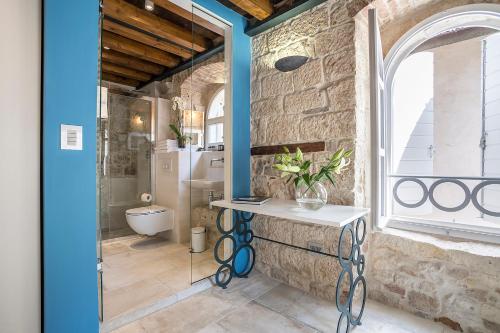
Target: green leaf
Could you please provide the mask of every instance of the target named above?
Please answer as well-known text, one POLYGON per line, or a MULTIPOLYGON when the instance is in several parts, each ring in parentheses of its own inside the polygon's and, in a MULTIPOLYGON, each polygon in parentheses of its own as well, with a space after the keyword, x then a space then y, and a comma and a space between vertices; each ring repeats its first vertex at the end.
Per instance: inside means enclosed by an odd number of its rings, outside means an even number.
POLYGON ((335 181, 334 180, 331 176, 330 174, 326 174, 327 179, 331 182, 332 185, 335 185, 335 181))
POLYGON ((173 131, 177 138, 178 139, 182 139, 183 136, 180 131, 175 124, 169 124, 170 129, 173 131))

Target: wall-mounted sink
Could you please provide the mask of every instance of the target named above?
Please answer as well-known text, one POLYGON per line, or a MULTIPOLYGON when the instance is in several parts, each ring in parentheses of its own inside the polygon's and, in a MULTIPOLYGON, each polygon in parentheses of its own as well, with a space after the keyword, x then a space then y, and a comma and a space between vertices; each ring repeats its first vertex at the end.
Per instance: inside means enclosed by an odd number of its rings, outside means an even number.
POLYGON ((212 190, 221 191, 224 189, 224 181, 222 180, 206 179, 194 179, 190 180, 185 180, 184 182, 191 185, 191 188, 198 189, 212 190))

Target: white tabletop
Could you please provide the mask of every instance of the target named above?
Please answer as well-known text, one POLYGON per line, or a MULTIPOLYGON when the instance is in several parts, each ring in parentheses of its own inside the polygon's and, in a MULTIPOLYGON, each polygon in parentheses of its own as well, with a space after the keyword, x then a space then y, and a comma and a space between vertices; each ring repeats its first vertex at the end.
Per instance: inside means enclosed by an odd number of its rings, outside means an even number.
POLYGON ((272 199, 261 205, 233 203, 225 200, 215 201, 211 203, 214 206, 275 217, 292 220, 319 225, 341 227, 369 213, 369 209, 349 206, 326 205, 320 209, 315 211, 303 209, 293 200, 272 199))

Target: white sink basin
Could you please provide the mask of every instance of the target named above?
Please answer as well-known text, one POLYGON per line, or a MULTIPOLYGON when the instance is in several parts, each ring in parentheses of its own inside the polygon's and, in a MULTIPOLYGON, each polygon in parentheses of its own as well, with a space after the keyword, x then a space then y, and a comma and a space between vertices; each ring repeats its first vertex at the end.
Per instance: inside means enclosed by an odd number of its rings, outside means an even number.
POLYGON ((221 191, 224 189, 224 181, 222 180, 206 179, 194 179, 190 180, 186 180, 183 182, 190 184, 191 188, 198 189, 212 190, 221 191))

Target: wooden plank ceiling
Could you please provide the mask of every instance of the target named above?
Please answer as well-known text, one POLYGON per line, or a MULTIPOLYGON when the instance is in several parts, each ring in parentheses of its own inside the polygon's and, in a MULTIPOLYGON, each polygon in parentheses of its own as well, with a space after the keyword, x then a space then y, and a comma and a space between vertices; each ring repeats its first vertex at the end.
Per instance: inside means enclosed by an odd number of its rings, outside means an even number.
POLYGON ((222 44, 224 40, 224 30, 201 17, 194 15, 189 11, 172 3, 168 0, 154 0, 155 6, 153 11, 146 10, 144 6, 144 0, 104 0, 101 42, 102 80, 136 87, 155 80, 155 78, 197 55, 210 50, 222 44))
MULTIPOLYGON (((103 0, 103 7, 104 18, 102 24, 102 78, 107 81, 138 87, 163 77, 173 69, 201 53, 209 52, 224 42, 224 30, 201 17, 195 15, 190 11, 176 5, 169 0, 153 0, 155 5, 153 11, 145 10, 145 0, 103 0)), ((246 17, 250 24, 267 20, 289 10, 293 7, 308 0, 217 0, 222 4, 236 11, 246 17)))

